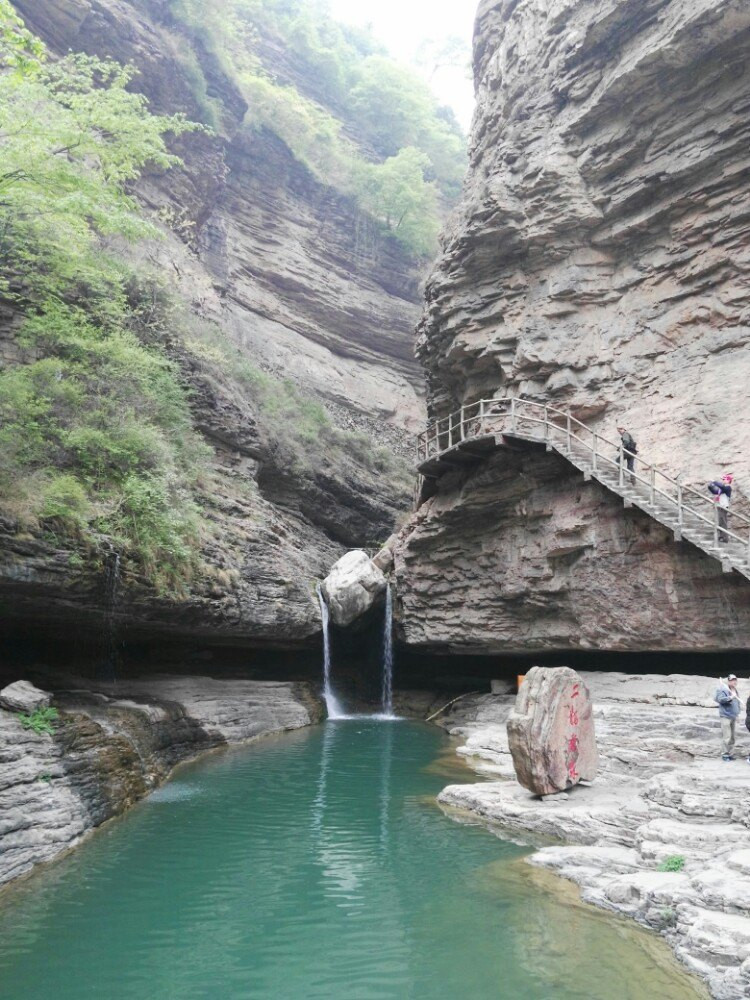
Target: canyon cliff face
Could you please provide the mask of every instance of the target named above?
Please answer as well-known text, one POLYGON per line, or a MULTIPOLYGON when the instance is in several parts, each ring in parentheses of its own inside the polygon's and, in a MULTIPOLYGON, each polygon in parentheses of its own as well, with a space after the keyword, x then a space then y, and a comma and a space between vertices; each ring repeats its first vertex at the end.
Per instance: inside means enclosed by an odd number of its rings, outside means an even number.
MULTIPOLYGON (((750 480, 750 409, 746 406, 750 356, 749 232, 750 166, 747 156, 750 10, 737 0, 618 0, 604 3, 486 0, 479 7, 474 41, 477 103, 464 199, 445 232, 442 255, 428 283, 417 352, 428 373, 429 411, 436 418, 484 396, 521 396, 567 409, 613 439, 618 424, 625 424, 638 442, 640 455, 700 486, 723 471, 736 474, 740 498, 750 480)), ((402 634, 409 644, 481 651, 589 648, 674 649, 748 645, 748 585, 688 544, 673 544, 667 531, 576 472, 564 460, 543 453, 502 451, 467 473, 446 476, 403 534, 397 558, 402 634)))
MULTIPOLYGON (((312 585, 349 546, 376 545, 390 534, 395 518, 408 507, 411 488, 403 463, 406 435, 421 423, 421 375, 413 356, 413 331, 418 315, 419 265, 349 199, 318 182, 276 135, 244 126, 246 103, 215 58, 170 15, 169 4, 158 0, 46 0, 42 3, 17 0, 18 11, 55 54, 75 50, 134 64, 139 71, 133 86, 148 97, 152 111, 202 117, 184 54, 192 47, 221 118, 214 134, 190 134, 174 144, 185 165, 165 174, 151 173, 138 182, 137 195, 144 207, 164 221, 164 240, 134 251, 167 278, 185 313, 169 348, 190 387, 194 420, 213 452, 212 471, 200 497, 204 526, 203 557, 208 571, 181 600, 159 596, 132 575, 121 580, 116 618, 136 636, 174 631, 224 640, 288 645, 317 633, 321 623, 312 585), (263 409, 256 392, 232 375, 191 324, 213 325, 263 376, 282 377, 291 388, 325 407, 336 430, 360 434, 362 455, 341 454, 300 465, 283 443, 290 429, 263 409), (384 446, 385 461, 372 454, 384 446)), ((35 534, 21 533, 11 519, 0 520, 0 597, 6 624, 30 622, 97 629, 107 611, 104 593, 109 559, 94 564, 88 553, 76 555, 35 534)), ((20 360, 16 339, 20 319, 9 309, 0 318, 0 359, 10 365, 20 360)))

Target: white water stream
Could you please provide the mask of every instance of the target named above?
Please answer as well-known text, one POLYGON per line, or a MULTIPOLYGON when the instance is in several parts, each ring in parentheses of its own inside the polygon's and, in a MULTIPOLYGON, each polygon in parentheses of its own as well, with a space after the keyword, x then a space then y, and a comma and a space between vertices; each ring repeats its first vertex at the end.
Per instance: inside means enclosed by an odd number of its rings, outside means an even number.
POLYGON ((329 611, 320 586, 317 590, 321 614, 323 637, 323 664, 324 686, 323 693, 329 719, 340 719, 346 716, 333 690, 331 682, 331 664, 329 618, 329 611))
POLYGON ((387 584, 384 624, 382 657, 383 663, 382 696, 381 702, 383 716, 387 718, 393 718, 393 643, 392 632, 393 610, 393 601, 391 585, 387 584))
POLYGON ((383 669, 381 693, 381 712, 372 715, 354 714, 347 714, 333 688, 331 674, 330 618, 329 610, 320 586, 317 590, 321 616, 323 639, 323 696, 326 704, 328 719, 335 720, 371 719, 385 721, 395 721, 400 719, 393 713, 393 656, 392 625, 393 611, 391 587, 387 587, 382 652, 383 669))

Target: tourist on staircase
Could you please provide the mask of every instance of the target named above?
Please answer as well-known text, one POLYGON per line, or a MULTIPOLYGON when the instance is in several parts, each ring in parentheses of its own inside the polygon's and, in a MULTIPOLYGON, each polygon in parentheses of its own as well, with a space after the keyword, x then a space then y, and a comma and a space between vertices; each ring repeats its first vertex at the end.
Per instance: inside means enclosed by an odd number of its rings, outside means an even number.
POLYGON ((715 480, 708 484, 708 489, 714 496, 714 501, 716 505, 716 515, 719 528, 718 539, 719 543, 727 543, 729 539, 727 534, 728 522, 728 514, 732 492, 733 474, 725 474, 721 480, 715 480))
POLYGON ((617 429, 621 439, 621 447, 619 453, 619 462, 626 465, 630 473, 630 479, 631 485, 635 486, 634 466, 635 456, 637 452, 637 446, 633 437, 624 427, 618 426, 617 429))
POLYGON ((718 703, 723 747, 722 760, 731 762, 735 759, 733 755, 735 740, 736 720, 740 712, 741 705, 737 688, 737 677, 733 674, 729 674, 725 682, 721 682, 713 699, 718 703))

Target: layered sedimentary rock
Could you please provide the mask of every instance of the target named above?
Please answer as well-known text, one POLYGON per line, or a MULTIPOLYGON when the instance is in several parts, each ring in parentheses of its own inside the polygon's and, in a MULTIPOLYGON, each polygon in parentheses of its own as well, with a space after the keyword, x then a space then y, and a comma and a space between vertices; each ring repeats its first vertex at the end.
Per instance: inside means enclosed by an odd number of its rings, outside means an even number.
MULTIPOLYGON (((750 161, 748 157, 750 9, 738 0, 611 0, 595 4, 577 0, 484 0, 479 9, 475 39, 476 110, 465 196, 445 234, 443 253, 427 285, 418 352, 427 372, 431 415, 443 416, 462 404, 487 396, 524 396, 569 410, 612 439, 623 423, 638 441, 640 455, 702 487, 719 469, 736 473, 738 504, 750 483, 750 409, 743 404, 750 370, 750 161)), ((550 455, 505 451, 463 476, 444 477, 404 538, 397 560, 403 634, 407 641, 491 649, 559 647, 673 648, 748 644, 748 584, 685 546, 673 547, 664 531, 550 455)))
MULTIPOLYGON (((568 846, 546 846, 529 859, 578 883, 584 900, 629 916, 663 935, 684 963, 708 982, 712 995, 720 1000, 737 1000, 750 994, 750 820, 747 797, 747 763, 722 763, 719 718, 713 699, 716 678, 678 675, 631 676, 614 673, 581 672, 592 694, 600 757, 600 772, 596 782, 544 800, 534 797, 515 780, 505 725, 515 704, 511 696, 470 696, 452 706, 442 724, 463 742, 457 751, 488 780, 472 785, 451 785, 440 794, 441 803, 469 812, 495 832, 549 844, 549 837, 565 841, 568 846)), ((747 732, 739 735, 739 752, 750 751, 747 732)))
POLYGON ((534 667, 526 675, 507 724, 508 741, 517 780, 525 788, 540 796, 556 793, 573 787, 582 780, 591 782, 597 775, 598 758, 590 694, 579 674, 567 667, 554 668, 534 667))
POLYGON ((79 681, 55 691, 53 700, 60 713, 53 736, 23 728, 15 712, 0 707, 0 886, 76 845, 86 834, 110 818, 123 812, 164 780, 175 765, 211 748, 243 742, 266 734, 298 728, 316 721, 322 713, 319 704, 304 684, 159 676, 101 686, 79 681))
POLYGON ((675 543, 670 532, 638 509, 624 509, 621 499, 594 481, 588 482, 559 455, 538 451, 516 451, 500 450, 473 472, 442 480, 439 494, 424 504, 403 531, 395 554, 401 634, 410 645, 457 651, 489 652, 605 648, 620 650, 657 649, 690 650, 750 645, 750 585, 737 574, 725 575, 719 562, 686 542, 675 543))
MULTIPOLYGON (((82 51, 136 65, 134 87, 148 96, 152 110, 201 120, 202 110, 190 60, 197 59, 211 99, 221 110, 217 133, 184 135, 175 146, 185 166, 142 178, 136 192, 145 209, 164 224, 164 241, 142 249, 147 264, 165 274, 186 315, 169 348, 190 387, 194 420, 214 452, 213 475, 199 500, 204 513, 203 555, 209 574, 193 581, 183 601, 167 600, 131 576, 122 579, 117 610, 121 623, 147 636, 170 630, 220 639, 288 644, 301 641, 320 629, 312 584, 348 547, 377 544, 391 532, 394 518, 408 506, 409 487, 395 463, 377 466, 368 456, 316 462, 301 472, 284 442, 294 431, 263 410, 258 394, 213 359, 210 340, 205 343, 190 324, 215 324, 258 372, 288 379, 298 391, 325 405, 336 428, 361 432, 396 456, 403 452, 406 432, 421 421, 421 376, 413 356, 413 329, 418 317, 418 265, 347 198, 316 180, 275 134, 245 127, 246 104, 233 81, 212 54, 175 19, 164 0, 17 0, 15 7, 54 52, 82 51)), ((0 594, 5 620, 96 628, 102 621, 107 570, 84 552, 74 557, 47 537, 24 533, 10 517, 0 520, 0 594)), ((0 310, 0 364, 22 361, 16 339, 21 319, 12 309, 0 310)))

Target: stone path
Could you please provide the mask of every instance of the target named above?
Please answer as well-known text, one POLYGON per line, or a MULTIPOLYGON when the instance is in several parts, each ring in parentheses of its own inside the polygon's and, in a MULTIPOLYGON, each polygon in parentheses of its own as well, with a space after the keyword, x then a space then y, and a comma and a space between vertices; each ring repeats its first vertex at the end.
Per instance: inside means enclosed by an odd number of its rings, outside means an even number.
POLYGON ((457 704, 443 724, 465 741, 458 751, 479 773, 494 779, 477 785, 450 785, 439 796, 442 804, 468 810, 501 834, 509 833, 538 845, 563 839, 567 846, 542 846, 529 860, 578 883, 584 900, 629 916, 664 935, 684 963, 706 980, 713 996, 722 1000, 750 997, 750 770, 745 758, 750 751, 750 738, 740 717, 737 761, 721 762, 718 713, 712 699, 717 679, 677 675, 632 677, 594 672, 581 674, 592 691, 601 763, 600 777, 590 786, 581 786, 560 795, 535 798, 515 781, 504 727, 515 698, 508 696, 478 695, 457 704), (658 871, 661 863, 676 856, 684 858, 684 868, 678 872, 658 871))

